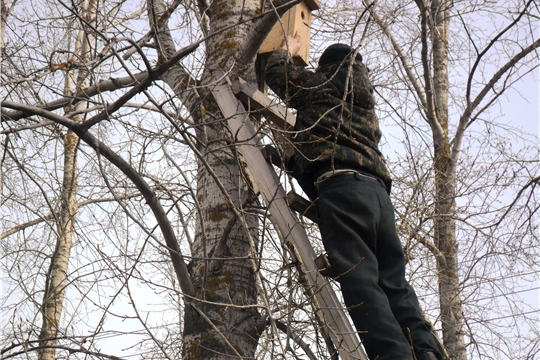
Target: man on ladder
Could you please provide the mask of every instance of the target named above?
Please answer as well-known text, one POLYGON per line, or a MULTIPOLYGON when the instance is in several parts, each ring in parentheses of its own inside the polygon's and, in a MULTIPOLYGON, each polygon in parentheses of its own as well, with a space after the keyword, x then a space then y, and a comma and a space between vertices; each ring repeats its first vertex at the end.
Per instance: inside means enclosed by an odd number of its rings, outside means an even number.
POLYGON ((284 40, 280 49, 274 52, 267 62, 265 78, 268 85, 287 105, 298 110, 293 141, 297 151, 286 166, 312 200, 316 200, 319 227, 324 245, 350 314, 368 355, 371 360, 442 360, 429 324, 421 316, 416 294, 405 278, 405 261, 401 243, 396 231, 394 210, 389 197, 391 181, 383 156, 378 148, 381 133, 374 107, 373 89, 360 54, 355 54, 348 45, 335 44, 324 50, 315 73, 290 62, 300 49, 301 40, 298 34, 284 40))

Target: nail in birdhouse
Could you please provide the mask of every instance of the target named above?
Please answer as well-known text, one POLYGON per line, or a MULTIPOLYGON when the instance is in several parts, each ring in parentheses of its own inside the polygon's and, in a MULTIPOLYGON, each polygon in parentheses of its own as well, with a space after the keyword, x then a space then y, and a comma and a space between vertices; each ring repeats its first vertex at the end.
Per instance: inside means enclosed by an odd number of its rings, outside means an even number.
POLYGON ((259 53, 262 54, 269 53, 280 48, 281 43, 287 35, 294 36, 297 30, 302 40, 302 46, 299 51, 298 56, 293 59, 296 64, 306 66, 309 61, 309 53, 310 37, 311 19, 312 17, 311 12, 320 8, 319 0, 304 0, 287 11, 274 26, 260 48, 259 53))

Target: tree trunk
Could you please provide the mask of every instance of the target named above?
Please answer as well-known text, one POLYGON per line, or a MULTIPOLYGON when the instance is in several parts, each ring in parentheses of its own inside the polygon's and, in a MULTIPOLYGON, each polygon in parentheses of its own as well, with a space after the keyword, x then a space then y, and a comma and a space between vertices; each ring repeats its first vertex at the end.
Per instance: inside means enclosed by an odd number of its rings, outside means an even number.
MULTIPOLYGON (((51 360, 55 359, 57 340, 60 329, 60 323, 67 283, 67 276, 71 249, 73 242, 74 220, 77 207, 76 202, 77 178, 77 154, 79 139, 70 129, 64 137, 64 156, 63 181, 59 196, 60 210, 57 219, 57 237, 55 250, 51 257, 51 262, 46 280, 42 309, 43 320, 39 340, 40 349, 39 354, 39 360, 51 360)), ((76 93, 86 86, 88 71, 83 69, 78 72, 77 78, 74 80, 74 71, 68 72, 66 76, 65 89, 66 95, 76 93)), ((78 60, 83 61, 89 60, 90 48, 90 35, 81 29, 76 40, 74 53, 79 55, 78 60)), ((86 13, 88 22, 96 11, 96 0, 90 0, 81 5, 86 13)), ((66 109, 66 113, 84 109, 86 103, 80 102, 74 106, 66 109)), ((75 116, 75 120, 81 121, 83 116, 75 116)))
MULTIPOLYGON (((205 359, 254 358, 259 338, 265 326, 265 320, 253 305, 257 304, 257 288, 253 262, 249 255, 255 253, 258 242, 258 222, 255 216, 246 215, 241 209, 255 202, 255 194, 246 181, 242 170, 245 166, 232 145, 233 139, 211 94, 211 86, 214 81, 213 70, 220 68, 226 72, 236 67, 234 58, 248 30, 247 26, 236 26, 209 39, 206 44, 207 56, 203 78, 196 84, 199 90, 186 91, 186 86, 195 85, 193 80, 187 81, 189 75, 179 66, 169 71, 163 78, 190 111, 191 117, 197 124, 197 145, 193 147, 199 157, 198 162, 197 203, 200 207, 190 269, 198 299, 186 302, 183 335, 183 359, 205 359)), ((254 15, 259 2, 251 1, 240 3, 218 1, 212 3, 211 8, 201 9, 201 13, 207 13, 211 32, 239 22, 240 17, 254 15)), ((162 57, 169 55, 174 51, 174 45, 166 28, 162 28, 158 37, 162 57)), ((154 5, 155 14, 150 18, 158 19, 165 9, 156 1, 154 5)))
POLYGON ((0 0, 0 57, 3 58, 5 30, 7 23, 7 18, 8 18, 11 11, 16 2, 16 0, 12 3, 11 7, 8 5, 7 0, 0 0))
POLYGON ((456 205, 455 194, 455 165, 452 160, 449 140, 448 113, 448 94, 449 90, 448 75, 448 48, 449 14, 450 1, 431 1, 431 18, 435 22, 432 28, 433 62, 433 83, 434 91, 435 115, 443 134, 434 134, 434 163, 436 191, 435 196, 435 244, 443 257, 437 258, 437 265, 439 280, 439 289, 443 342, 452 360, 466 360, 466 352, 463 334, 463 318, 460 295, 458 263, 458 248, 456 236, 456 223, 454 219, 456 205))
MULTIPOLYGON (((8 6, 7 0, 0 0, 0 73, 2 73, 2 66, 5 54, 4 53, 5 31, 7 23, 7 18, 8 18, 12 8, 15 4, 13 3, 11 7, 8 6)), ((2 172, 0 175, 0 194, 4 194, 3 187, 4 183, 3 176, 2 172)))
POLYGON ((77 179, 76 156, 78 144, 78 137, 69 130, 64 137, 64 159, 63 182, 60 197, 60 212, 57 222, 57 241, 55 250, 51 258, 51 262, 46 281, 42 310, 43 321, 39 337, 41 350, 39 354, 39 360, 54 360, 55 356, 58 333, 60 329, 60 322, 67 283, 67 273, 69 264, 70 252, 72 245, 73 228, 76 206, 76 191, 77 179))
MULTIPOLYGON (((229 203, 202 161, 199 161, 199 179, 197 189, 197 199, 201 207, 203 218, 197 230, 193 256, 192 276, 199 300, 192 303, 198 309, 187 306, 184 321, 184 356, 189 359, 253 358, 261 331, 265 328, 264 321, 255 307, 242 308, 228 305, 246 306, 256 304, 257 292, 252 262, 247 258, 250 254, 251 246, 249 236, 256 240, 258 223, 252 215, 245 218, 251 233, 247 233, 240 220, 236 218, 229 203), (220 243, 225 244, 222 251, 217 251, 221 248, 220 243), (197 309, 205 313, 206 318, 199 313, 197 309)), ((228 194, 240 194, 232 199, 235 206, 240 207, 250 193, 242 179, 237 160, 232 152, 228 154, 223 152, 224 141, 216 141, 205 149, 203 158, 222 183, 228 194), (238 188, 241 183, 243 188, 238 188)), ((208 139, 216 139, 219 135, 215 129, 207 129, 208 139)))

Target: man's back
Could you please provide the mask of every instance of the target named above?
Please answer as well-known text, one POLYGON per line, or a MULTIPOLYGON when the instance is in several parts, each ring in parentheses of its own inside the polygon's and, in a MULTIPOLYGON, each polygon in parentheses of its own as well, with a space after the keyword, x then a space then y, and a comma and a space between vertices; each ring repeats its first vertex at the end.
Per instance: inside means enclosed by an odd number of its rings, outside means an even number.
POLYGON ((287 53, 283 51, 276 51, 269 60, 266 69, 266 83, 289 106, 297 110, 297 120, 293 140, 297 149, 291 168, 293 175, 299 182, 309 196, 313 196, 313 182, 316 177, 324 172, 335 169, 353 169, 376 176, 384 181, 390 190, 391 180, 382 155, 378 148, 381 133, 374 107, 373 89, 368 77, 367 69, 361 62, 355 61, 351 67, 348 63, 333 63, 320 67, 315 73, 287 62, 287 53))

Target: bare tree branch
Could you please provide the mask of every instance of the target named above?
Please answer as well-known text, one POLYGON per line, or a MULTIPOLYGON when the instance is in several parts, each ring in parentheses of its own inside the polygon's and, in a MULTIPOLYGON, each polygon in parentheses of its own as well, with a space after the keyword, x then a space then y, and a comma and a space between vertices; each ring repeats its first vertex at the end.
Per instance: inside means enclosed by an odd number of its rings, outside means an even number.
POLYGON ((11 103, 4 100, 1 105, 14 109, 22 110, 31 113, 47 118, 67 127, 74 131, 77 135, 97 152, 106 158, 120 170, 134 183, 145 198, 148 205, 154 213, 166 242, 176 274, 182 290, 187 297, 193 298, 195 293, 187 267, 185 263, 173 229, 162 207, 153 190, 136 170, 131 167, 128 163, 107 146, 92 135, 84 128, 81 130, 78 123, 54 113, 35 107, 11 103))

